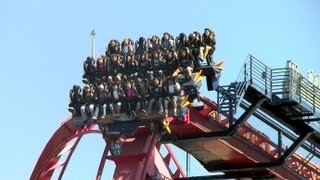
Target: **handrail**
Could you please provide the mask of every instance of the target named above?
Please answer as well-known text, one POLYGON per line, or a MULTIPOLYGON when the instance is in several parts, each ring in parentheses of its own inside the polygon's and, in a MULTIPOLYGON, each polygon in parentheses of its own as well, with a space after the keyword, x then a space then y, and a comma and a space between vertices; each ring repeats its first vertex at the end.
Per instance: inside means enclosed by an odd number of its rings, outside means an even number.
POLYGON ((312 106, 308 109, 313 113, 320 110, 320 89, 312 83, 306 78, 298 72, 293 69, 289 68, 276 68, 272 69, 267 66, 253 56, 249 54, 245 64, 241 70, 239 75, 237 81, 248 81, 252 84, 256 85, 262 92, 272 100, 280 99, 281 100, 288 100, 294 97, 299 101, 297 102, 307 106, 312 106))
POLYGON ((263 91, 265 95, 270 95, 270 97, 272 93, 271 92, 272 82, 271 84, 272 77, 272 73, 271 69, 256 58, 254 56, 250 55, 249 56, 247 59, 245 67, 246 67, 246 78, 243 80, 250 81, 252 85, 252 83, 257 85, 263 91))

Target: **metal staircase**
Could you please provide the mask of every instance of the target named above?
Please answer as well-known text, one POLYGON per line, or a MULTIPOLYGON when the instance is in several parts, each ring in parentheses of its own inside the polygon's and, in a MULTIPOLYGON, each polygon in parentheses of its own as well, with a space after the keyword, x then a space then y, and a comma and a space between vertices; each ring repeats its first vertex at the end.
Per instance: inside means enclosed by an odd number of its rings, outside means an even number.
POLYGON ((217 92, 218 105, 219 113, 227 113, 232 116, 236 113, 238 107, 248 87, 248 83, 246 82, 234 82, 229 85, 225 86, 219 86, 217 90, 218 94, 217 92))
POLYGON ((293 121, 300 121, 308 123, 317 131, 320 132, 320 89, 314 85, 298 72, 290 68, 279 68, 271 69, 256 58, 251 55, 249 55, 246 62, 241 70, 237 80, 229 85, 225 86, 219 86, 217 89, 217 97, 219 113, 228 113, 230 118, 237 112, 237 108, 240 104, 243 98, 244 98, 252 103, 256 102, 262 98, 266 98, 269 102, 263 106, 270 109, 274 113, 278 113, 293 121), (257 96, 253 98, 252 94, 257 94, 257 96), (277 108, 281 106, 282 108, 277 108))
POLYGON ((241 131, 246 124, 247 119, 253 115, 266 124, 270 128, 274 130, 279 134, 274 137, 278 140, 277 147, 278 153, 275 159, 265 164, 260 164, 265 167, 274 164, 281 165, 292 162, 292 158, 299 158, 293 155, 300 147, 308 153, 303 159, 301 165, 292 168, 299 172, 303 170, 302 166, 309 164, 315 156, 319 159, 320 141, 320 89, 310 82, 303 75, 291 68, 277 68, 271 69, 256 58, 251 55, 249 55, 236 81, 226 86, 221 86, 217 88, 217 105, 219 113, 223 116, 229 119, 228 129, 226 134, 232 136, 236 132, 241 131), (282 138, 289 138, 293 143, 288 147, 284 148, 282 142, 282 138), (234 116, 240 106, 244 111, 237 120, 234 116), (289 136, 288 134, 294 134, 289 136))
POLYGON ((259 109, 265 113, 273 117, 274 120, 277 121, 285 127, 290 129, 297 134, 302 134, 307 131, 311 130, 315 130, 315 132, 311 134, 307 141, 313 144, 320 149, 320 89, 310 82, 303 75, 291 68, 270 68, 253 56, 249 55, 241 71, 237 81, 240 82, 248 82, 248 87, 244 93, 243 100, 244 101, 239 103, 242 104, 246 101, 252 105, 263 98, 267 100, 260 105, 259 109))
POLYGON ((268 113, 272 113, 279 121, 300 134, 302 126, 309 126, 316 130, 319 135, 320 131, 320 89, 310 82, 300 73, 290 68, 276 68, 272 69, 268 67, 256 58, 249 54, 242 73, 242 80, 249 81, 249 88, 251 92, 250 96, 245 95, 245 99, 249 101, 254 101, 252 94, 256 94, 256 98, 260 98, 263 96, 268 99, 268 102, 263 105, 262 109, 268 113))

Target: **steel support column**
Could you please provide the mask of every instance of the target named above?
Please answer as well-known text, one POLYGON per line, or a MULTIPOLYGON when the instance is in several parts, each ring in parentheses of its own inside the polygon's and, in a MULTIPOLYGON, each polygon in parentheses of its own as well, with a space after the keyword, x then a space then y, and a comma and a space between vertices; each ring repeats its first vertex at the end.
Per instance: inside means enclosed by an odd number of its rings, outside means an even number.
POLYGON ((230 129, 227 135, 227 136, 231 136, 235 134, 238 128, 246 122, 249 118, 259 107, 265 100, 266 102, 266 99, 264 98, 262 99, 260 99, 257 103, 251 104, 251 105, 240 117, 230 129))
MULTIPOLYGON (((302 133, 296 141, 294 141, 294 143, 284 152, 282 156, 280 156, 279 160, 282 164, 283 163, 298 149, 301 145, 314 131, 313 129, 311 129, 307 130, 308 131, 302 133)), ((279 148, 281 148, 280 146, 279 148)))

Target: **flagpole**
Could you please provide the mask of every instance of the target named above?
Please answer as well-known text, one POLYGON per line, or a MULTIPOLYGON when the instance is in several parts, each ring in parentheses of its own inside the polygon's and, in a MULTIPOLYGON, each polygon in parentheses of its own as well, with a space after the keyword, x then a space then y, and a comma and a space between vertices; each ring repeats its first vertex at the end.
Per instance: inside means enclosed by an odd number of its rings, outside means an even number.
POLYGON ((94 30, 94 28, 91 33, 91 58, 93 58, 94 60, 95 56, 95 34, 96 34, 94 30))

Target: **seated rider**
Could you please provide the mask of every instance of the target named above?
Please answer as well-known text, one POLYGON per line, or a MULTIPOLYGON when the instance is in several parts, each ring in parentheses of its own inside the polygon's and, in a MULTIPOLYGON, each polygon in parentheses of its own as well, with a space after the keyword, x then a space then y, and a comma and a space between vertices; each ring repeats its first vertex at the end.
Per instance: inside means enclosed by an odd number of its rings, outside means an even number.
POLYGON ((121 44, 121 54, 123 55, 134 54, 134 45, 133 41, 129 38, 125 38, 121 44))
POLYGON ((159 37, 155 35, 150 39, 148 39, 148 45, 147 43, 148 53, 152 54, 151 53, 155 51, 160 51, 161 49, 161 42, 159 37))
POLYGON ((125 69, 124 73, 128 76, 130 77, 133 74, 137 71, 138 67, 138 62, 135 60, 133 55, 129 54, 124 58, 126 59, 124 65, 124 69, 125 69))
POLYGON ((94 97, 93 90, 89 85, 85 85, 83 89, 83 93, 82 95, 83 99, 82 100, 82 104, 83 104, 80 109, 82 118, 83 122, 84 121, 88 120, 88 116, 89 116, 91 120, 97 120, 96 115, 94 109, 95 111, 94 97))
POLYGON ((175 77, 180 73, 183 73, 189 81, 191 78, 191 77, 193 69, 193 65, 192 56, 190 56, 187 50, 187 48, 183 49, 181 49, 178 53, 179 66, 173 74, 172 76, 175 77))
POLYGON ((160 52, 155 52, 151 54, 151 68, 153 72, 153 74, 162 74, 162 69, 163 69, 165 64, 165 60, 160 56, 160 52))
POLYGON ((96 67, 96 74, 97 78, 101 79, 102 78, 107 74, 107 64, 106 60, 103 55, 101 55, 97 58, 96 67))
POLYGON ((95 92, 95 100, 97 105, 96 110, 95 109, 97 116, 98 114, 98 119, 104 119, 106 118, 107 104, 111 103, 110 102, 110 97, 109 93, 103 84, 100 84, 95 92))
POLYGON ((190 56, 191 54, 195 60, 196 58, 196 63, 194 64, 195 66, 199 65, 200 67, 200 62, 199 60, 203 61, 200 56, 200 47, 202 43, 201 38, 201 36, 199 32, 196 31, 192 33, 189 36, 188 43, 188 47, 190 52, 190 56))
POLYGON ((171 76, 179 66, 179 61, 177 60, 177 56, 175 52, 174 51, 170 51, 168 52, 164 55, 165 63, 164 74, 167 76, 171 76))
POLYGON ((184 33, 180 33, 179 36, 176 37, 175 42, 176 46, 176 50, 178 51, 180 50, 188 47, 188 38, 184 33))
POLYGON ((145 79, 141 79, 139 77, 138 81, 138 84, 136 88, 138 93, 138 104, 137 102, 136 112, 140 111, 140 109, 141 107, 141 111, 145 113, 147 112, 147 110, 150 98, 150 88, 147 83, 147 80, 145 79))
POLYGON ((138 111, 137 107, 140 105, 137 106, 138 101, 138 94, 133 84, 129 79, 126 83, 126 87, 124 89, 124 94, 126 105, 126 109, 127 115, 128 115, 136 116, 136 114, 138 111))
POLYGON ((177 82, 176 81, 174 77, 168 77, 166 84, 165 82, 164 91, 165 91, 164 93, 166 97, 165 96, 164 102, 165 112, 165 116, 168 117, 168 104, 171 103, 173 107, 173 112, 174 116, 177 116, 177 111, 179 96, 181 89, 180 84, 177 82))
POLYGON ((106 56, 109 57, 113 54, 120 55, 121 51, 121 47, 119 41, 115 40, 110 40, 110 41, 107 47, 106 48, 106 56))
POLYGON ((135 56, 138 56, 142 54, 147 52, 147 45, 146 41, 144 37, 140 37, 138 41, 136 41, 135 46, 135 56))
POLYGON ((150 70, 150 62, 147 58, 147 56, 144 52, 144 54, 141 54, 139 59, 138 64, 139 75, 141 76, 141 75, 145 77, 149 77, 148 71, 150 70))
POLYGON ((205 58, 207 60, 207 64, 210 65, 212 60, 211 61, 211 57, 208 57, 209 51, 211 51, 213 55, 214 50, 215 52, 215 47, 216 43, 215 36, 214 32, 208 28, 206 28, 205 31, 202 36, 202 43, 200 49, 200 57, 204 62, 205 58))
POLYGON ((161 50, 164 51, 170 50, 170 51, 174 50, 174 42, 173 38, 169 33, 165 32, 164 34, 163 32, 163 36, 161 40, 161 50))
POLYGON ((107 73, 113 76, 115 76, 119 74, 119 72, 120 74, 122 70, 124 67, 124 63, 123 65, 118 57, 119 56, 114 54, 112 55, 111 56, 111 60, 109 62, 109 70, 108 68, 109 72, 107 73))
POLYGON ((87 59, 83 62, 83 66, 84 74, 83 76, 85 83, 89 83, 90 84, 94 83, 94 81, 96 73, 96 69, 95 60, 91 57, 87 57, 87 59))
POLYGON ((73 85, 73 87, 74 88, 70 89, 69 94, 70 99, 69 108, 68 110, 72 113, 74 117, 80 116, 80 108, 82 103, 82 99, 81 88, 79 85, 73 85))
POLYGON ((154 109, 154 108, 155 103, 158 107, 159 111, 159 113, 163 114, 163 94, 164 96, 163 92, 162 81, 160 77, 154 77, 150 85, 150 98, 151 98, 149 102, 147 113, 151 113, 154 109))
POLYGON ((120 115, 121 107, 122 103, 121 102, 123 99, 123 92, 121 88, 122 87, 119 87, 118 83, 114 82, 110 88, 109 92, 110 92, 112 103, 109 104, 109 107, 111 111, 113 117, 119 117, 120 115))

